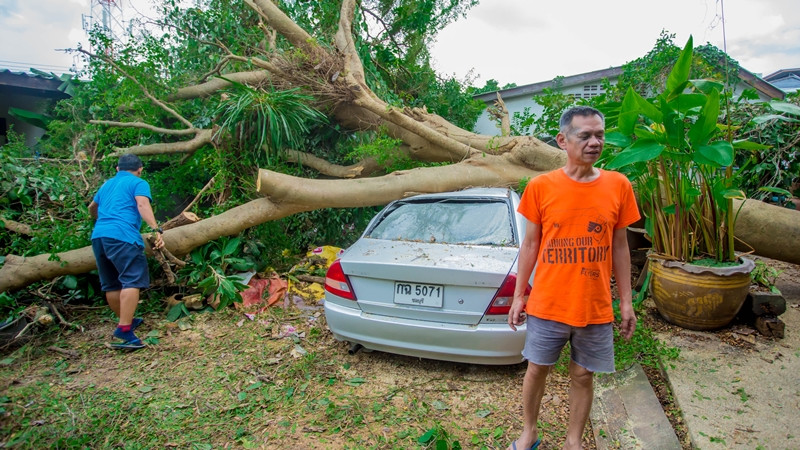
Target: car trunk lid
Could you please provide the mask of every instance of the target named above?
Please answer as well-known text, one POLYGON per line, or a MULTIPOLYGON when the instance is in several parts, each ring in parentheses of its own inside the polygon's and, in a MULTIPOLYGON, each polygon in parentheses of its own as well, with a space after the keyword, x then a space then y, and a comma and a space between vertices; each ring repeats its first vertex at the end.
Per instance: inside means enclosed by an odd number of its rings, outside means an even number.
POLYGON ((511 246, 486 246, 395 241, 365 238, 360 240, 343 255, 340 262, 353 287, 360 307, 366 313, 421 320, 474 325, 479 323, 490 302, 513 266, 519 249, 511 246))

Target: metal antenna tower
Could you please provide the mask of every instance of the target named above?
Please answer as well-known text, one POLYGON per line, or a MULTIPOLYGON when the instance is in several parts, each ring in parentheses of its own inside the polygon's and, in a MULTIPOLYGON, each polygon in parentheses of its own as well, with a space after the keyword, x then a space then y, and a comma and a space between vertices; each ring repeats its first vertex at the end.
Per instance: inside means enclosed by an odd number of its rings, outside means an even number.
MULTIPOLYGON (((126 31, 123 17, 122 0, 91 0, 91 7, 89 15, 82 15, 83 30, 88 33, 99 27, 112 43, 112 47, 117 43, 123 43, 126 39, 126 31)), ((108 52, 112 49, 104 49, 108 52)))

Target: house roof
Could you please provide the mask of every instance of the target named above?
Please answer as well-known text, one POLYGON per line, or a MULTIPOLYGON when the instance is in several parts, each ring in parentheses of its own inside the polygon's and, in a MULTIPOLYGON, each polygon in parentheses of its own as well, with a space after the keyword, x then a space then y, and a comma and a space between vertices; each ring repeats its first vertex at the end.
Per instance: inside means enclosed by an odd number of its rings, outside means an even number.
POLYGON ((751 86, 757 90, 773 99, 784 99, 786 94, 783 91, 764 79, 747 70, 740 67, 739 70, 739 77, 741 81, 751 86))
POLYGON ((787 69, 781 69, 777 71, 763 77, 763 79, 771 82, 780 79, 792 76, 792 75, 800 77, 800 68, 789 68, 787 69))
POLYGON ((21 93, 34 96, 59 99, 67 98, 70 96, 58 89, 62 85, 63 81, 56 77, 24 72, 16 72, 6 69, 0 69, 0 92, 8 92, 12 90, 21 93))
POLYGON ((501 90, 483 93, 473 97, 488 103, 494 101, 498 92, 504 99, 535 94, 540 92, 546 88, 551 88, 559 86, 569 86, 588 83, 587 82, 603 80, 605 78, 611 78, 619 76, 622 72, 622 67, 618 66, 571 76, 561 77, 558 84, 554 80, 550 80, 501 90))
MULTIPOLYGON (((605 69, 560 78, 557 84, 555 79, 496 91, 482 93, 473 97, 488 103, 495 101, 498 91, 503 99, 524 96, 529 96, 540 92, 546 88, 553 88, 559 86, 574 86, 604 79, 618 77, 623 71, 622 65, 605 69)), ((781 99, 785 98, 785 93, 780 89, 749 71, 739 67, 739 76, 740 80, 768 97, 781 99)), ((792 69, 798 71, 800 75, 800 69, 792 69)))

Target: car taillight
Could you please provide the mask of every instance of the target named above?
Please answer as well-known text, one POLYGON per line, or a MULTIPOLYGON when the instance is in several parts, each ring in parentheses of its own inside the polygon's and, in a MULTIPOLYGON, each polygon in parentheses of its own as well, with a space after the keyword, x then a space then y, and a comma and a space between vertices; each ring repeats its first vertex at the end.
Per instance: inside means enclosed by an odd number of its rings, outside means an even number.
POLYGON ((341 267, 340 261, 338 259, 327 269, 325 284, 325 290, 340 297, 351 300, 356 300, 354 292, 347 277, 344 273, 341 267))
MULTIPOLYGON (((495 295, 489 307, 486 312, 487 315, 507 315, 510 309, 513 299, 517 278, 516 274, 510 273, 505 279, 495 295)), ((530 284, 528 285, 525 291, 526 296, 530 294, 531 290, 530 284)))

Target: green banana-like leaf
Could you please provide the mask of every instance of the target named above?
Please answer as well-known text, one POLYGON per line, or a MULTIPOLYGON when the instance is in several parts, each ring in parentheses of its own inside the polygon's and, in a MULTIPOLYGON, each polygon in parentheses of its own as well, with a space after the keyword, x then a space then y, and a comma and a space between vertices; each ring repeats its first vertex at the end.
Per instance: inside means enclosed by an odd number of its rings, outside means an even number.
POLYGON ((714 142, 708 145, 699 146, 694 155, 694 161, 701 164, 714 165, 721 167, 725 167, 729 166, 733 163, 734 155, 734 149, 730 142, 722 140, 714 142))
POLYGON ((625 135, 629 135, 632 134, 639 116, 639 108, 635 97, 638 95, 633 89, 629 87, 622 101, 618 118, 618 128, 621 133, 625 135))
POLYGON ((717 129, 717 123, 720 110, 719 91, 713 89, 707 97, 707 101, 700 112, 699 116, 696 121, 692 126, 688 134, 690 142, 693 146, 699 146, 707 144, 717 129))
POLYGON ((46 131, 48 125, 53 119, 47 115, 15 107, 8 107, 9 115, 19 120, 39 128, 45 129, 46 131))
POLYGON ((669 106, 668 102, 661 98, 661 109, 663 116, 663 120, 662 122, 666 136, 667 142, 669 145, 677 149, 682 150, 685 146, 684 138, 685 134, 684 124, 679 114, 669 106))
POLYGON ((680 94, 670 100, 668 103, 671 107, 680 112, 686 113, 695 108, 699 108, 703 106, 707 103, 707 96, 703 94, 694 93, 692 94, 680 94))
POLYGON ((631 140, 630 136, 622 133, 618 131, 614 131, 605 134, 605 143, 621 148, 625 148, 631 145, 631 140))
POLYGON ((663 151, 665 146, 652 139, 639 139, 614 157, 605 167, 612 170, 639 162, 649 161, 658 157, 663 151))
POLYGON ((712 90, 716 89, 717 91, 722 92, 724 89, 724 84, 716 81, 701 79, 697 80, 691 80, 691 84, 695 86, 697 89, 705 94, 710 94, 712 90))
POLYGON ((669 97, 673 96, 673 94, 682 92, 688 81, 692 63, 693 47, 693 38, 691 34, 684 48, 681 52, 666 81, 666 92, 669 97))

